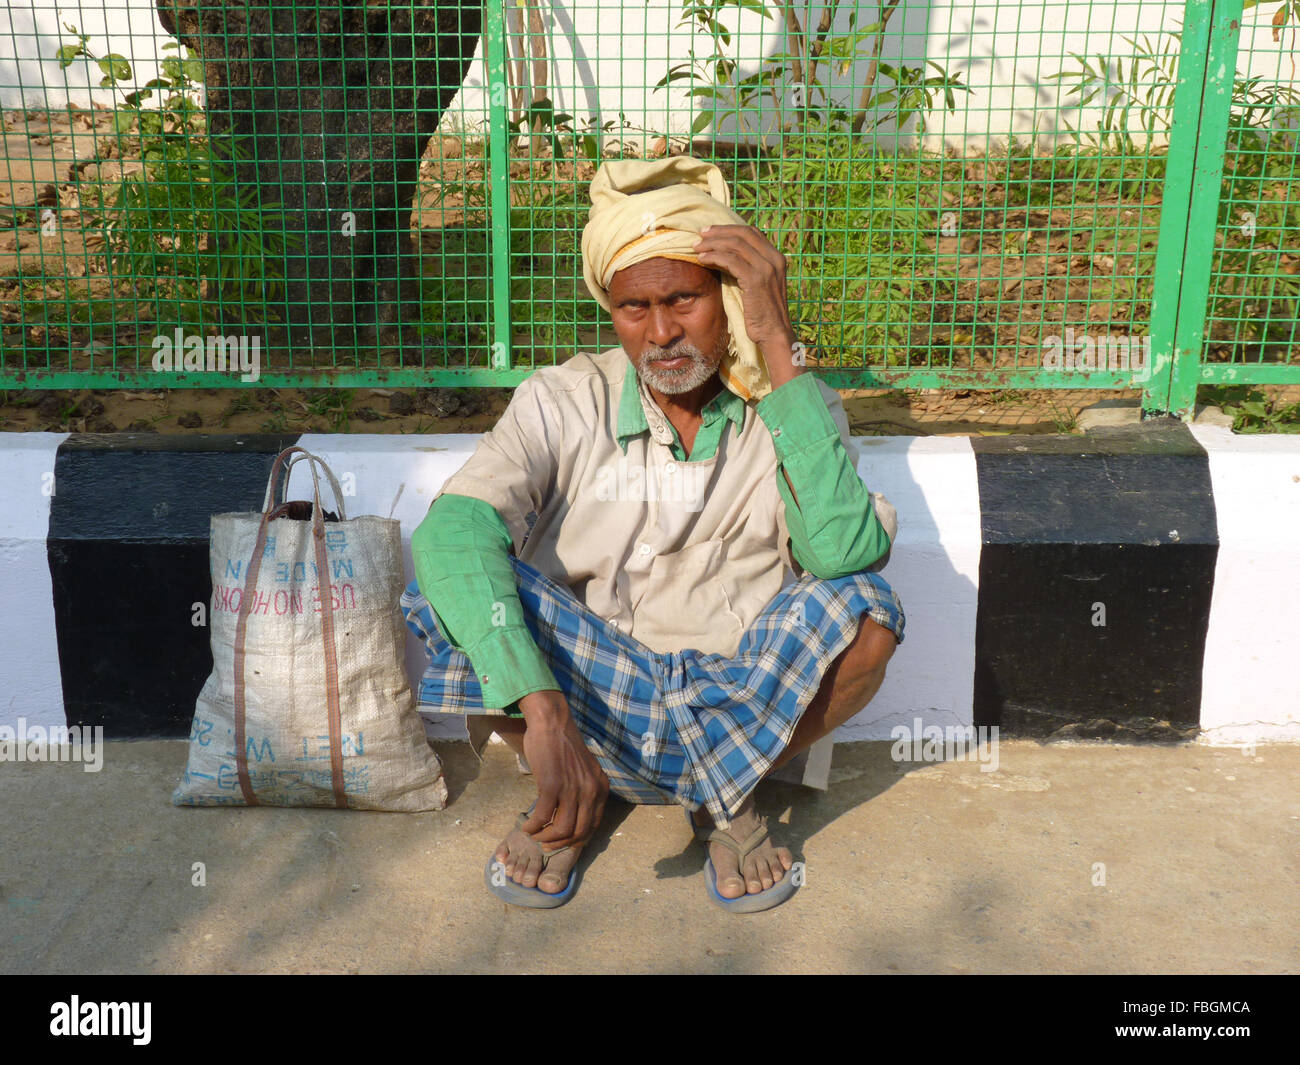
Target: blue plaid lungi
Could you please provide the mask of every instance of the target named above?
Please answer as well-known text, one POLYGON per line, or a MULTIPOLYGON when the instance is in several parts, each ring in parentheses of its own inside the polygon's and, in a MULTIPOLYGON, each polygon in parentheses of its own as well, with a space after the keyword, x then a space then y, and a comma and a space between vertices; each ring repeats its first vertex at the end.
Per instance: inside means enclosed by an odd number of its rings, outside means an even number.
MULTIPOLYGON (((818 690, 824 673, 855 637, 863 614, 903 639, 905 619, 898 597, 880 574, 864 571, 828 580, 807 575, 779 592, 743 635, 734 657, 699 651, 655 652, 588 609, 568 588, 511 555, 525 621, 565 695, 580 732, 609 779, 612 793, 634 803, 677 803, 693 811, 703 805, 719 826, 728 822, 789 743, 797 723, 818 690)), ((417 691, 420 711, 504 715, 504 710, 484 708, 478 678, 468 656, 448 643, 431 606, 413 581, 400 599, 408 628, 424 642, 430 659, 417 691)))

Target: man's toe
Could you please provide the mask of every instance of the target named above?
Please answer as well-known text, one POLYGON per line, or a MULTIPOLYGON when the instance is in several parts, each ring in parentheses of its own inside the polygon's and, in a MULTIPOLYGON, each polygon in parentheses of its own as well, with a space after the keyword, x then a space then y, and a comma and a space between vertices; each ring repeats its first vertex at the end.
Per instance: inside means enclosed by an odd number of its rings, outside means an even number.
POLYGON ((521 855, 516 863, 514 881, 526 887, 532 887, 536 885, 538 876, 540 872, 540 860, 531 856, 521 855))
POLYGON ((746 883, 739 873, 734 852, 719 845, 714 848, 714 853, 711 855, 716 875, 716 884, 718 892, 723 898, 737 898, 746 893, 746 883))

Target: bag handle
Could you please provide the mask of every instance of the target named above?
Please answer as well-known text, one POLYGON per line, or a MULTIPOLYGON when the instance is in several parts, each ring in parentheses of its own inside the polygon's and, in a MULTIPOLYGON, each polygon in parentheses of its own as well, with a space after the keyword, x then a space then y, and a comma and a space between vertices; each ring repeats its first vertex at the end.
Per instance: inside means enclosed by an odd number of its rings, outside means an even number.
MULTIPOLYGON (((290 447, 276 456, 252 554, 247 568, 234 642, 234 737, 237 774, 242 796, 249 806, 259 805, 248 771, 246 743, 246 698, 245 677, 247 622, 256 588, 266 544, 269 524, 275 517, 271 505, 283 459, 297 451, 308 460, 313 482, 312 533, 320 601, 326 696, 330 742, 331 777, 335 806, 341 809, 348 808, 343 772, 340 699, 332 590, 329 571, 317 465, 323 468, 334 490, 341 520, 346 520, 337 481, 325 463, 302 448, 290 447)), ((286 470, 296 461, 296 457, 283 465, 286 470)))
MULTIPOLYGON (((281 502, 288 493, 288 488, 292 466, 300 461, 307 460, 313 471, 313 479, 315 483, 315 472, 317 465, 322 470, 333 492, 340 521, 347 521, 343 496, 338 480, 328 464, 318 457, 297 446, 291 446, 277 455, 272 467, 262 508, 263 513, 269 511, 273 505, 281 474, 284 475, 281 502)), ((314 497, 317 506, 321 505, 318 490, 314 497)))

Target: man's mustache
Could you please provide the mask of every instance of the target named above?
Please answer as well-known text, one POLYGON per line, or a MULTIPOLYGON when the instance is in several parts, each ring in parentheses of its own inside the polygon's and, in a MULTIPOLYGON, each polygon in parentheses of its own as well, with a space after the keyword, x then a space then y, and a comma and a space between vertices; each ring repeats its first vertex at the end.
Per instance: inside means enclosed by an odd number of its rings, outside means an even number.
POLYGON ((662 349, 648 349, 644 359, 649 362, 660 362, 673 361, 680 358, 699 358, 699 353, 695 348, 672 349, 669 353, 662 349), (662 354, 652 355, 648 351, 658 351, 662 354))

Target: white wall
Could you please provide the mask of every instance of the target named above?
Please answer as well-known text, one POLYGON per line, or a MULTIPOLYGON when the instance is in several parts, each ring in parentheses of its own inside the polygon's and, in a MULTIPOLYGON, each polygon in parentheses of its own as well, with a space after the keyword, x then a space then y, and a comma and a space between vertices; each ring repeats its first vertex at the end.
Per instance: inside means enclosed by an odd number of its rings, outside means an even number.
POLYGON ((55 622, 52 579, 48 558, 47 537, 53 496, 59 490, 54 478, 56 452, 68 433, 10 433, 5 433, 0 453, 0 586, 5 587, 8 609, 0 610, 0 725, 16 726, 20 718, 43 727, 66 724, 55 622))
MULTIPOLYGON (((1182 3, 1175 0, 1046 2, 1042 0, 903 0, 890 22, 884 57, 887 62, 940 63, 975 91, 957 94, 957 112, 934 115, 928 147, 944 142, 970 150, 984 147, 986 137, 1037 130, 1044 139, 1063 129, 1061 118, 1090 129, 1096 119, 1095 101, 1087 115, 1056 111, 1062 94, 1047 76, 1071 64, 1068 54, 1128 56, 1132 49, 1122 38, 1158 34, 1181 25, 1182 3)), ((583 119, 595 113, 601 124, 625 114, 631 127, 679 133, 688 131, 694 111, 681 81, 670 92, 649 89, 671 66, 689 59, 692 33, 677 27, 683 0, 656 0, 598 7, 596 0, 553 0, 543 11, 551 39, 549 84, 558 109, 583 119)), ((70 21, 92 35, 91 46, 98 56, 114 50, 130 58, 141 84, 154 76, 166 37, 149 0, 87 0, 55 6, 54 0, 14 0, 0 15, 0 106, 38 108, 112 101, 112 92, 96 88, 101 72, 80 60, 65 72, 51 59, 60 44, 73 41, 60 27, 70 21)), ((1293 82, 1289 38, 1272 43, 1270 20, 1277 3, 1266 0, 1244 14, 1240 68, 1270 80, 1293 82)), ((741 30, 732 39, 731 54, 755 57, 740 67, 742 77, 759 69, 758 57, 780 51, 779 20, 728 11, 728 24, 741 30)), ((444 123, 478 128, 482 125, 485 75, 480 51, 444 123)), ((877 5, 866 0, 841 0, 835 32, 844 32, 856 7, 859 27, 875 21, 877 5)), ((711 53, 712 41, 703 35, 695 37, 697 52, 711 53)), ((865 77, 866 64, 861 60, 850 74, 859 81, 865 77)), ((837 81, 849 97, 850 76, 837 81)), ((1141 129, 1136 114, 1131 128, 1141 129)))
POLYGON ((162 28, 153 5, 145 0, 79 0, 69 3, 56 0, 9 0, 6 9, 0 11, 0 106, 5 108, 60 109, 72 102, 86 108, 92 101, 113 107, 130 88, 119 94, 97 87, 104 74, 97 65, 81 58, 62 71, 55 56, 62 44, 76 44, 78 35, 68 32, 64 26, 69 23, 90 36, 88 46, 97 57, 117 52, 130 60, 137 87, 158 76, 158 61, 180 51, 162 52, 163 46, 173 40, 162 28))

